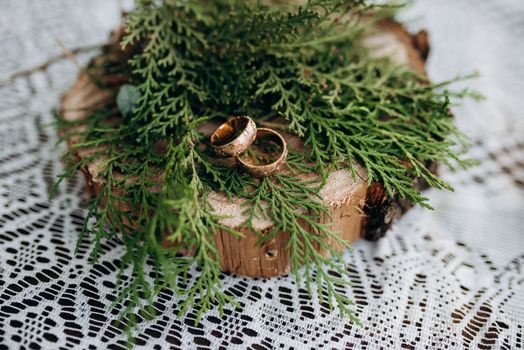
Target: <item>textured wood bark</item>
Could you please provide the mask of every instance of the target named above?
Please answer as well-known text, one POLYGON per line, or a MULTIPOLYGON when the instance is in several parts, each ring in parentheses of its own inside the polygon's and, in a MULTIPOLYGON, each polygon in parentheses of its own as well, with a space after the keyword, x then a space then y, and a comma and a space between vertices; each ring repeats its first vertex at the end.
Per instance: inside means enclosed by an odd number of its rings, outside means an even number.
MULTIPOLYGON (((333 230, 338 231, 344 240, 352 242, 360 238, 377 239, 382 236, 390 225, 394 217, 404 212, 410 206, 403 202, 390 200, 379 182, 367 187, 365 180, 366 176, 365 170, 359 169, 361 179, 354 181, 349 171, 341 170, 330 173, 326 185, 321 192, 322 199, 329 207, 329 215, 323 215, 317 219, 323 223, 330 223, 333 230)), ((244 233, 245 237, 241 238, 234 237, 226 232, 220 231, 215 234, 215 241, 220 257, 223 271, 239 275, 258 277, 270 277, 290 273, 289 253, 285 248, 289 239, 288 233, 282 232, 273 239, 261 245, 257 244, 258 236, 241 225, 246 218, 242 214, 240 199, 230 201, 221 193, 212 193, 208 198, 216 213, 231 216, 223 220, 223 224, 239 229, 244 233)), ((399 24, 391 21, 381 21, 377 27, 376 33, 366 38, 366 44, 372 48, 372 56, 390 56, 396 63, 407 65, 425 75, 424 61, 429 49, 425 32, 412 36, 399 24)), ((74 85, 62 98, 61 110, 64 117, 69 120, 76 120, 87 117, 90 109, 112 97, 107 91, 98 87, 86 73, 81 73, 74 85)), ((88 190, 94 194, 99 194, 104 185, 104 179, 99 176, 101 169, 101 160, 96 160, 81 170, 86 178, 88 190)), ((253 226, 262 231, 271 229, 273 222, 266 220, 256 220, 253 226)), ((76 156, 80 158, 87 157, 93 150, 78 150, 76 156)), ((129 211, 134 209, 123 204, 117 204, 120 210, 129 211)), ((112 80, 122 84, 125 78, 113 76, 112 80)), ((79 139, 71 139, 69 145, 75 144, 79 139)), ((339 250, 343 247, 337 246, 339 250)))

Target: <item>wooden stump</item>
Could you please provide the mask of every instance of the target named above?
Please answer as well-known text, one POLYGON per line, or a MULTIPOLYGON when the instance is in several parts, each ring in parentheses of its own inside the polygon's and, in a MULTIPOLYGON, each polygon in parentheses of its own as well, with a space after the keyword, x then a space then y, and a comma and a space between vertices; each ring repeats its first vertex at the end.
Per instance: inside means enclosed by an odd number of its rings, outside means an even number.
MULTIPOLYGON (((321 191, 321 197, 324 203, 329 206, 329 215, 322 215, 317 219, 322 223, 330 223, 333 230, 338 231, 344 240, 352 242, 360 238, 379 239, 389 227, 393 218, 404 212, 410 206, 405 203, 391 200, 378 182, 369 186, 365 183, 366 171, 359 167, 359 179, 355 181, 349 170, 341 170, 330 172, 326 185, 321 191)), ((289 234, 283 231, 262 245, 256 244, 260 237, 242 225, 246 218, 242 215, 241 198, 230 201, 222 193, 212 193, 209 197, 210 203, 217 214, 230 216, 222 220, 223 224, 240 230, 246 236, 242 238, 235 237, 224 231, 216 232, 215 241, 220 257, 223 271, 239 275, 258 277, 269 277, 287 274, 290 272, 289 252, 285 249, 289 239, 289 234)), ((427 36, 423 30, 414 36, 409 35, 401 25, 392 21, 383 21, 378 24, 376 34, 366 37, 365 42, 372 49, 371 54, 375 56, 389 56, 398 64, 406 65, 425 75, 424 62, 428 52, 427 36)), ((62 98, 61 111, 65 120, 78 120, 88 117, 90 109, 112 98, 109 92, 98 87, 85 72, 82 72, 73 86, 62 98)), ((96 160, 82 170, 86 177, 88 187, 92 193, 99 194, 104 184, 104 179, 100 176, 102 160, 96 160)), ((273 224, 270 220, 254 219, 254 228, 264 231, 270 230, 273 224)), ((84 149, 76 152, 76 157, 83 158, 92 153, 93 149, 84 149)), ((69 147, 80 140, 73 138, 69 142, 69 147)), ((119 209, 127 211, 134 209, 122 205, 119 209)))

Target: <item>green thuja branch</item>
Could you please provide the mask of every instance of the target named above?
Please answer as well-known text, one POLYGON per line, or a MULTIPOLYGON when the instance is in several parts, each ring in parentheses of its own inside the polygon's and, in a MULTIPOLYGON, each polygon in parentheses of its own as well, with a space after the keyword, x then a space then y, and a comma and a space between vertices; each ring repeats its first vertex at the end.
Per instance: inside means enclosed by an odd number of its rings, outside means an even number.
POLYGON ((150 315, 154 312, 148 306, 160 289, 169 288, 180 295, 179 315, 194 311, 197 322, 215 306, 221 312, 236 301, 222 287, 218 254, 213 235, 220 229, 236 236, 240 233, 224 225, 208 201, 211 192, 216 191, 244 200, 246 221, 244 225, 256 230, 256 220, 267 219, 274 223, 269 232, 260 232, 260 244, 282 233, 289 236, 288 249, 294 276, 310 294, 353 321, 357 321, 351 302, 345 295, 348 278, 342 255, 332 246, 349 247, 337 234, 319 219, 328 217, 328 209, 319 194, 329 171, 335 168, 350 169, 355 178, 365 170, 368 182, 379 181, 392 198, 403 198, 430 208, 426 198, 412 185, 420 178, 436 189, 452 189, 449 185, 430 171, 427 165, 438 160, 450 167, 471 165, 460 155, 466 139, 454 126, 449 110, 454 99, 477 95, 468 91, 450 92, 447 87, 451 82, 433 84, 424 77, 385 58, 374 58, 364 40, 376 30, 375 20, 383 18, 381 10, 362 1, 308 0, 300 6, 287 3, 268 5, 261 1, 192 1, 166 0, 162 1, 137 1, 137 6, 125 19, 125 33, 119 47, 107 47, 101 58, 90 64, 89 73, 98 82, 117 73, 124 76, 127 86, 119 90, 119 84, 103 84, 111 97, 107 103, 90 107, 85 119, 70 121, 58 115, 56 124, 62 139, 71 145, 65 159, 66 168, 56 183, 87 167, 96 174, 98 189, 88 210, 83 232, 92 239, 93 259, 101 253, 104 239, 118 239, 124 242, 127 251, 122 259, 120 281, 131 266, 131 278, 114 304, 124 303, 122 317, 129 326, 141 319, 134 314, 150 315), (285 171, 264 179, 254 179, 238 169, 223 166, 209 150, 209 134, 200 129, 216 117, 249 114, 258 124, 272 127, 300 138, 304 145, 301 151, 291 150, 285 171))
POLYGON ((246 224, 256 231, 252 220, 263 218, 269 218, 274 221, 274 226, 268 232, 260 233, 259 243, 262 244, 280 234, 289 234, 289 241, 285 249, 290 251, 290 259, 292 270, 299 285, 303 283, 309 295, 316 294, 321 304, 325 301, 330 309, 337 308, 341 316, 348 316, 353 322, 360 322, 352 309, 353 302, 345 296, 344 286, 349 286, 348 272, 341 254, 335 247, 350 248, 348 242, 341 239, 338 233, 331 230, 327 224, 320 223, 322 217, 329 217, 328 207, 320 202, 319 191, 321 187, 321 178, 316 180, 303 180, 294 172, 298 168, 303 171, 302 157, 291 156, 288 172, 261 179, 245 203, 248 217, 246 224), (326 257, 322 252, 328 252, 331 257, 326 257))

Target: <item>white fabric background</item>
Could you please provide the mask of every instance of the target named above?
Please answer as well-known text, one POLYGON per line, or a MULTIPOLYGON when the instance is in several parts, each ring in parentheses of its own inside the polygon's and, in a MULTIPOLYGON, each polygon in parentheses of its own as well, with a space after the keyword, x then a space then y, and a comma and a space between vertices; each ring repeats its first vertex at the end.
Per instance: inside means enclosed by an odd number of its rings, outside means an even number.
MULTIPOLYGON (((474 145, 469 153, 482 161, 482 165, 472 170, 441 174, 456 187, 455 193, 427 191, 436 210, 412 209, 379 243, 357 242, 355 252, 346 254, 354 287, 346 292, 357 302, 356 309, 365 326, 351 326, 306 297, 288 277, 265 280, 225 277, 225 286, 239 297, 243 307, 229 312, 221 319, 212 311, 197 328, 190 315, 177 320, 177 299, 167 291, 162 293, 156 306, 160 316, 152 321, 141 322, 137 348, 240 348, 262 349, 281 348, 417 348, 524 348, 524 145, 524 2, 519 0, 476 1, 472 0, 420 0, 400 15, 413 30, 423 27, 429 30, 432 50, 427 68, 433 81, 441 81, 478 70, 482 77, 456 86, 470 86, 484 94, 488 100, 480 103, 468 101, 453 109, 458 125, 472 137, 474 145)), ((50 184, 61 169, 60 149, 53 148, 57 136, 44 125, 52 120, 51 111, 58 106, 60 96, 74 81, 78 69, 69 61, 65 60, 50 66, 48 70, 18 79, 0 90, 0 348, 87 349, 122 348, 125 337, 112 323, 120 306, 111 306, 118 260, 124 248, 117 243, 107 242, 100 260, 95 266, 88 262, 88 241, 84 242, 77 257, 73 253, 85 206, 82 177, 66 183, 53 203, 47 200, 50 184)), ((0 82, 21 70, 30 68, 61 52, 55 38, 60 38, 70 48, 104 42, 111 29, 119 23, 119 1, 56 1, 0 0, 0 82)), ((78 56, 85 63, 93 53, 78 56)))

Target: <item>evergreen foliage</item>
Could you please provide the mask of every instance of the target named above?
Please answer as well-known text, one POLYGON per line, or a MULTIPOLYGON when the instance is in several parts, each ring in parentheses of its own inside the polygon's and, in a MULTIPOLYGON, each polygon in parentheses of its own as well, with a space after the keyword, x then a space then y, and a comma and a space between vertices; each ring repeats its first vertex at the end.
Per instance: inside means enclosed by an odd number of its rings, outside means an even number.
MULTIPOLYGON (((452 93, 446 90, 447 83, 435 85, 405 67, 398 67, 386 58, 370 58, 362 42, 363 36, 373 30, 373 18, 378 19, 381 13, 363 1, 311 0, 300 6, 281 4, 266 5, 262 2, 225 0, 205 1, 164 0, 138 2, 135 10, 126 16, 126 33, 121 48, 132 53, 131 59, 107 63, 102 74, 118 72, 127 76, 132 88, 127 85, 118 98, 97 109, 84 121, 68 122, 58 116, 57 125, 65 139, 80 135, 82 140, 69 149, 65 178, 95 159, 102 160, 104 185, 101 193, 92 199, 84 231, 94 241, 93 258, 98 254, 101 240, 117 238, 125 242, 127 251, 122 261, 122 269, 132 265, 133 281, 121 293, 129 316, 163 288, 170 288, 182 295, 181 314, 192 308, 199 318, 214 307, 222 309, 235 301, 222 288, 216 247, 213 243, 213 234, 220 228, 236 235, 240 233, 221 224, 221 218, 214 213, 207 198, 211 190, 246 199, 247 226, 260 214, 274 221, 275 229, 261 235, 261 243, 282 231, 290 233, 289 249, 294 274, 307 291, 356 322, 350 301, 344 295, 347 271, 340 255, 326 243, 329 238, 347 246, 329 227, 317 223, 318 217, 328 209, 317 198, 323 180, 305 181, 298 174, 312 172, 326 174, 333 168, 350 168, 356 176, 356 165, 360 163, 368 172, 368 181, 381 181, 391 197, 404 198, 429 208, 427 201, 413 186, 415 178, 422 178, 435 188, 452 189, 449 185, 430 172, 425 165, 426 161, 441 161, 448 165, 469 165, 454 150, 464 139, 453 125, 449 110, 451 97, 464 97, 468 92, 452 93), (220 168, 206 152, 207 139, 198 132, 198 125, 208 120, 229 115, 250 115, 261 125, 273 125, 279 117, 286 121, 279 126, 303 139, 309 151, 290 153, 286 172, 256 180, 235 169, 220 168), (79 162, 73 156, 78 149, 95 147, 96 151, 79 162), (152 282, 146 274, 145 265, 150 257, 155 266, 155 278, 152 282), (316 244, 332 253, 333 259, 326 258, 314 248, 316 244), (122 112, 120 123, 107 122, 118 115, 118 106, 122 112), (313 232, 305 231, 298 220, 307 221, 313 232), (70 130, 79 123, 86 127, 80 132, 70 130), (195 253, 190 257, 180 254, 188 250, 195 253)), ((94 67, 92 75, 100 74, 100 67, 94 67)))

